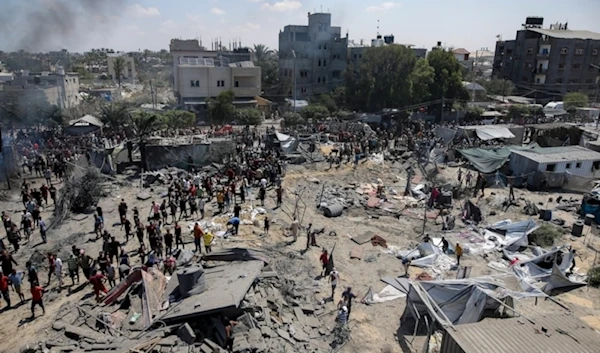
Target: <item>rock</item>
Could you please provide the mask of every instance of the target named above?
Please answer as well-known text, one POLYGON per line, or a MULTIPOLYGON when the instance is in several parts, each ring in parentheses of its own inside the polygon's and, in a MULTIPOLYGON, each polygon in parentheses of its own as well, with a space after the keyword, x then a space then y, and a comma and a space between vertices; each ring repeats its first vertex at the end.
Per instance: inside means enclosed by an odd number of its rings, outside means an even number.
POLYGON ((286 341, 292 344, 293 345, 296 343, 290 336, 288 332, 287 332, 282 329, 277 329, 277 334, 286 341))
POLYGON ((314 184, 319 184, 320 182, 320 180, 314 177, 308 177, 306 180, 309 182, 316 183, 314 184))

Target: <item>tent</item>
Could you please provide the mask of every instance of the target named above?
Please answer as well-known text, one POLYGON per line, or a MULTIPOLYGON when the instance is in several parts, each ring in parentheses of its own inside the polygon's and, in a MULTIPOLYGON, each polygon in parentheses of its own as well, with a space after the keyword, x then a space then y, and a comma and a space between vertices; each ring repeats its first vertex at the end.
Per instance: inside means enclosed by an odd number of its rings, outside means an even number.
POLYGON ((494 235, 503 248, 510 251, 516 251, 521 247, 528 246, 528 235, 540 227, 531 219, 514 223, 509 220, 498 222, 491 225, 485 232, 486 239, 494 235))
POLYGON ((279 142, 280 142, 280 146, 283 153, 290 153, 295 152, 298 147, 299 144, 299 140, 289 135, 284 134, 277 132, 276 133, 276 137, 279 142))
POLYGON ((104 124, 97 118, 91 115, 85 115, 83 117, 69 121, 69 126, 65 128, 65 133, 72 135, 83 135, 95 132, 96 131, 101 130, 104 124))
POLYGON ((519 278, 510 273, 501 275, 467 279, 434 281, 411 281, 407 297, 407 303, 403 316, 403 320, 409 317, 418 319, 424 315, 428 315, 444 326, 450 326, 477 322, 481 320, 486 310, 496 310, 503 306, 509 306, 513 299, 521 299, 531 297, 545 297, 546 295, 541 291, 522 284, 519 278))
POLYGON ((509 148, 503 147, 504 148, 491 149, 477 148, 458 150, 458 152, 464 156, 477 170, 483 173, 491 173, 497 170, 503 166, 509 158, 511 151, 509 148))

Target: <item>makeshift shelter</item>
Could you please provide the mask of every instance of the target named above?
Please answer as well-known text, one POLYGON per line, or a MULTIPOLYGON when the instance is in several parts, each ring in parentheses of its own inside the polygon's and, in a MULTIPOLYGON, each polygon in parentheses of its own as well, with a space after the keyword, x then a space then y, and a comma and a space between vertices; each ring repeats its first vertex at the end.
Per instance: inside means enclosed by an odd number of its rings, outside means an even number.
POLYGON ((474 168, 483 173, 491 173, 501 168, 506 163, 512 151, 508 148, 504 147, 503 148, 491 149, 477 148, 458 150, 457 151, 467 159, 472 164, 474 168))
POLYGON ((486 238, 495 237, 496 239, 504 249, 511 251, 516 251, 521 247, 528 246, 528 235, 540 227, 531 219, 514 223, 510 219, 492 224, 489 228, 485 230, 485 234, 486 238))
POLYGON ((275 134, 278 141, 279 141, 280 147, 283 153, 288 154, 286 153, 291 153, 296 151, 299 145, 299 140, 289 135, 284 134, 277 132, 275 134))
POLYGON ((69 126, 65 128, 65 133, 71 135, 83 135, 95 132, 101 130, 104 124, 97 118, 91 115, 85 115, 83 117, 69 121, 69 126))
POLYGON ((417 321, 426 314, 445 327, 478 322, 482 319, 486 310, 496 310, 502 307, 510 309, 514 300, 532 297, 546 297, 543 292, 534 288, 522 285, 520 279, 512 274, 466 279, 434 281, 411 281, 407 297, 407 303, 401 321, 411 317, 417 321))

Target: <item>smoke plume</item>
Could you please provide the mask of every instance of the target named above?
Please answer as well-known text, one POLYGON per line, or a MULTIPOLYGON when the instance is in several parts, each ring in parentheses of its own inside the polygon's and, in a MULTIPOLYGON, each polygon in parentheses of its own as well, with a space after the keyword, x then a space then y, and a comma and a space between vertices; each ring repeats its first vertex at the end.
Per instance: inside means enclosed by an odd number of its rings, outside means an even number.
POLYGON ((83 46, 87 48, 93 47, 93 43, 87 45, 86 41, 99 31, 110 33, 111 25, 118 22, 130 0, 0 0, 0 51, 14 51, 23 50, 31 52, 38 52, 83 46))

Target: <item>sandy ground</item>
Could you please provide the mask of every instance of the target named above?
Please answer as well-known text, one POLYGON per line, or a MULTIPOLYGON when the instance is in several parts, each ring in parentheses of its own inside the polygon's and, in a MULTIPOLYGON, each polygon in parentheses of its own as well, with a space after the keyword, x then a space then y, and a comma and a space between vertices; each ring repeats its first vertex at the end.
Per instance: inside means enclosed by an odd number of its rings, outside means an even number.
MULTIPOLYGON (((339 218, 326 218, 314 207, 323 184, 347 185, 376 182, 377 178, 399 191, 403 190, 405 173, 402 165, 386 163, 383 167, 366 161, 356 169, 346 166, 329 170, 326 164, 290 166, 284 181, 285 192, 283 208, 275 209, 274 190, 269 190, 266 208, 273 223, 269 235, 261 238, 262 226, 241 225, 239 237, 218 241, 215 249, 230 247, 278 248, 283 253, 293 252, 305 260, 307 272, 293 275, 307 278, 318 278, 320 270, 319 257, 322 247, 331 249, 335 246, 334 258, 336 267, 342 277, 334 301, 326 304, 332 311, 324 320, 334 324, 335 306, 344 287, 351 286, 360 300, 371 286, 378 293, 386 285, 379 279, 384 276, 398 276, 403 274, 401 261, 381 247, 375 247, 368 243, 361 246, 364 250, 363 260, 349 259, 350 251, 357 246, 349 237, 370 231, 385 238, 388 244, 405 249, 411 249, 419 243, 423 222, 416 214, 422 214, 422 209, 417 209, 415 216, 397 218, 389 216, 369 217, 362 206, 347 210, 339 218), (317 237, 318 246, 305 251, 306 239, 304 232, 294 244, 284 234, 283 228, 292 221, 288 215, 295 206, 296 200, 293 192, 302 190, 302 202, 298 202, 303 226, 313 222, 313 228, 325 227, 325 234, 317 237), (329 231, 335 231, 337 236, 329 236, 329 231), (318 185, 312 178, 319 179, 318 185), (373 261, 365 261, 369 256, 373 261)), ((421 350, 424 337, 418 337, 413 342, 411 335, 405 338, 401 333, 400 318, 405 308, 405 299, 367 306, 359 303, 354 304, 350 322, 351 339, 339 352, 415 352, 421 350)), ((62 305, 72 305, 82 300, 90 300, 91 286, 69 287, 58 293, 57 280, 53 278, 46 294, 46 315, 30 320, 29 301, 23 305, 0 313, 0 336, 2 340, 0 352, 16 352, 25 344, 34 345, 41 340, 52 336, 51 324, 62 305)), ((93 258, 97 256, 102 243, 93 241, 93 216, 76 215, 57 228, 49 231, 47 244, 42 244, 37 229, 31 243, 25 245, 15 256, 21 271, 32 256, 54 251, 66 262, 66 255, 73 244, 83 247, 93 258)), ((159 201, 167 186, 154 186, 151 191, 152 199, 141 202, 134 197, 139 191, 139 181, 126 182, 124 177, 118 176, 125 186, 114 186, 110 196, 101 200, 99 205, 104 209, 106 229, 121 241, 126 240, 118 224, 117 204, 123 197, 131 209, 137 205, 143 218, 149 211, 152 200, 159 201)), ((511 207, 505 214, 493 204, 498 197, 505 197, 507 189, 486 191, 486 197, 478 199, 486 224, 508 218, 514 221, 528 218, 521 211, 525 199, 545 203, 549 197, 555 198, 559 195, 516 190, 521 207, 511 207), (494 210, 497 215, 487 217, 494 210)), ((585 287, 554 297, 589 324, 600 330, 600 293, 598 289, 585 287)), ((487 265, 487 261, 500 259, 499 254, 492 254, 487 257, 465 255, 463 265, 472 266, 471 277, 494 273, 487 265)), ((585 238, 575 238, 565 235, 563 241, 574 245, 581 252, 578 267, 584 270, 591 266, 596 252, 582 243, 585 238)), ((1 203, 0 208, 14 214, 17 221, 21 218, 16 214, 22 206, 16 192, 10 200, 1 203)), ((316 279, 315 283, 316 301, 329 296, 330 288, 325 279, 316 279)), ((436 223, 431 219, 426 221, 426 232, 435 237, 441 236, 441 226, 439 218, 436 223)), ((440 169, 441 176, 448 180, 455 180, 456 168, 440 169)), ((556 210, 553 216, 563 218, 570 227, 575 215, 556 210)), ((541 311, 558 309, 554 303, 538 304, 535 310, 541 311)), ((40 276, 42 285, 46 285, 47 261, 43 261, 40 276)), ((137 240, 130 240, 124 247, 129 251, 135 251, 138 245, 137 240)), ((54 207, 50 205, 42 211, 43 217, 49 218, 54 207)), ((444 278, 455 278, 456 270, 440 274, 444 278)), ((413 277, 424 270, 412 267, 409 274, 413 277)), ((211 217, 213 204, 207 204, 207 217, 211 217)), ((457 218, 455 232, 465 227, 457 218)), ((39 187, 42 180, 32 179, 33 187, 39 187)), ((453 214, 458 215, 459 202, 455 201, 453 214)), ((581 199, 581 195, 562 194, 566 198, 571 197, 581 199)), ((192 234, 186 234, 186 242, 192 242, 192 234)), ((10 292, 14 304, 17 300, 16 293, 10 292)), ((465 241, 448 236, 450 241, 465 241)), ((70 279, 65 277, 65 283, 70 285, 70 279)), ((586 238, 591 244, 593 235, 586 238)), ((30 298, 26 284, 26 298, 30 298)), ((594 239, 596 243, 600 246, 600 240, 594 239)), ((284 276, 293 274, 279 273, 284 276)))

